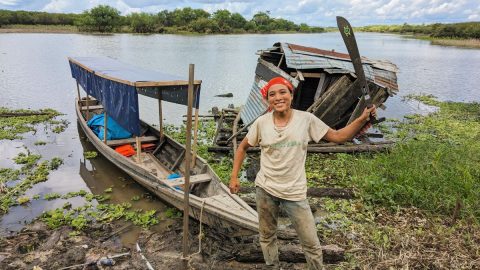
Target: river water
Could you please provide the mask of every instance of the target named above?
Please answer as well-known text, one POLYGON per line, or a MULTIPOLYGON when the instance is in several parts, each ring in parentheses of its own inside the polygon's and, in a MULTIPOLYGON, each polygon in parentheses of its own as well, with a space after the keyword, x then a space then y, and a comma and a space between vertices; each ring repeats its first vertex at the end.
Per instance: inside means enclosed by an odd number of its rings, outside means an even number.
MULTIPOLYGON (((15 167, 10 159, 27 148, 32 152, 41 154, 45 160, 57 156, 63 158, 64 164, 58 170, 51 173, 48 181, 38 184, 25 195, 30 197, 36 194, 43 195, 50 192, 65 193, 82 189, 98 194, 113 185, 112 202, 130 201, 133 196, 141 196, 146 192, 127 176, 101 157, 91 161, 83 160, 83 150, 91 150, 92 146, 82 138, 77 129, 74 102, 76 95, 75 81, 71 78, 67 56, 108 56, 140 67, 188 77, 188 64, 195 63, 195 79, 202 79, 201 113, 206 113, 212 106, 225 107, 229 104, 240 105, 246 100, 253 81, 257 57, 256 50, 268 48, 278 41, 346 52, 340 33, 319 34, 226 35, 191 36, 171 35, 139 35, 125 34, 103 35, 65 34, 0 34, 0 106, 12 108, 52 108, 64 113, 63 119, 70 121, 69 127, 61 135, 39 129, 36 134, 25 134, 25 140, 0 141, 0 167, 15 167), (233 92, 234 98, 218 98, 214 95, 233 92), (46 141, 48 145, 36 146, 32 143, 38 140, 46 141)), ((429 110, 417 102, 404 102, 401 97, 410 94, 426 93, 435 95, 441 100, 468 101, 480 101, 480 92, 478 80, 480 76, 480 50, 433 46, 427 41, 403 38, 397 35, 369 33, 356 33, 360 54, 373 59, 387 59, 399 66, 398 81, 400 89, 399 95, 389 99, 386 105, 388 110, 379 112, 381 116, 401 118, 405 114, 429 110)), ((37 216, 43 211, 63 206, 64 200, 35 200, 26 206, 13 207, 9 213, 0 218, 0 232, 17 231, 26 222, 37 216)), ((156 101, 141 98, 141 118, 152 123, 158 123, 156 101)), ((178 124, 186 110, 183 106, 166 104, 164 108, 166 122, 178 124)), ((145 199, 133 203, 135 207, 164 210, 166 206, 154 199, 145 199)), ((74 207, 83 203, 83 198, 76 198, 71 201, 74 207)))

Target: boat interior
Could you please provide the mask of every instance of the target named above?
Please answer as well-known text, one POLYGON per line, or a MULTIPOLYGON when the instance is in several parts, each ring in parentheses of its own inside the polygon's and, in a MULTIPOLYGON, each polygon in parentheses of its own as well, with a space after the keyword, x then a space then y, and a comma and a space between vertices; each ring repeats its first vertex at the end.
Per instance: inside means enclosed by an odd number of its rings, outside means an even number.
MULTIPOLYGON (((160 132, 153 127, 141 121, 141 136, 139 137, 142 147, 139 160, 136 153, 129 156, 123 156, 132 162, 146 170, 151 174, 156 177, 159 182, 177 190, 181 189, 185 182, 184 174, 185 162, 185 147, 164 134, 160 139, 160 132)), ((201 197, 208 197, 217 194, 216 187, 209 187, 213 177, 204 161, 197 157, 194 162, 192 158, 190 183, 191 189, 191 194, 201 197)), ((104 113, 103 106, 95 99, 91 97, 87 100, 84 96, 79 104, 81 113, 86 121, 95 115, 104 113)), ((118 147, 127 145, 131 145, 136 151, 136 137, 114 140, 107 140, 106 144, 114 150, 118 147)))

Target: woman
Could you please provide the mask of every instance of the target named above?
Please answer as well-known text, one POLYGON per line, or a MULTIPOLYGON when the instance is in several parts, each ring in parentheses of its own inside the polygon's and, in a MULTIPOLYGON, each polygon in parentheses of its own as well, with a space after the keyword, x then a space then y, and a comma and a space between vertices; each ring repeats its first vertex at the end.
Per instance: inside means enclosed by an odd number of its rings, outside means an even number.
POLYGON ((282 206, 291 220, 301 243, 309 269, 323 269, 322 252, 313 217, 306 197, 307 185, 305 170, 305 164, 308 141, 318 142, 322 139, 332 142, 341 143, 351 140, 357 133, 366 131, 370 126, 369 119, 370 115, 375 116, 376 108, 365 109, 361 116, 345 127, 339 130, 333 130, 311 113, 291 109, 294 88, 290 82, 279 76, 269 81, 261 90, 262 96, 267 100, 271 111, 259 117, 251 126, 248 133, 239 146, 234 159, 232 173, 229 186, 232 193, 237 193, 240 187, 238 173, 245 157, 247 149, 252 146, 260 145, 261 151, 260 169, 255 179, 256 191, 256 201, 259 218, 259 225, 260 243, 266 264, 278 268, 279 263, 276 230, 279 210, 282 206))

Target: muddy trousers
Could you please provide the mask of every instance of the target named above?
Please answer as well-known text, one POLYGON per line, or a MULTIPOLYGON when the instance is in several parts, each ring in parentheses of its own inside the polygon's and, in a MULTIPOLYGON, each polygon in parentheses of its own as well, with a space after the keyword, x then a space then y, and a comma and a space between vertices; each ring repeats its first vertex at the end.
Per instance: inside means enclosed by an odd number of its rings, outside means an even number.
POLYGON ((308 269, 313 270, 319 270, 323 269, 323 265, 322 250, 320 245, 314 220, 310 207, 307 200, 297 201, 289 201, 271 195, 258 186, 256 189, 256 203, 259 220, 259 227, 260 243, 266 264, 268 265, 277 266, 279 263, 277 235, 278 214, 281 206, 289 217, 297 233, 305 255, 308 269))

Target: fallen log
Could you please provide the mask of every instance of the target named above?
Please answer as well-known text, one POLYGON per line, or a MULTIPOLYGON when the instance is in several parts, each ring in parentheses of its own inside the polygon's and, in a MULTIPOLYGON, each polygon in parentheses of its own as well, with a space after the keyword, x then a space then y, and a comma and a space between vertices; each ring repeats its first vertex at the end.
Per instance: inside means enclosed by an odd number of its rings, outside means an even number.
POLYGON ((30 116, 47 115, 53 115, 53 113, 49 112, 9 112, 7 113, 0 113, 0 117, 15 117, 30 116))
MULTIPOLYGON (((312 188, 312 187, 307 189, 307 196, 312 197, 327 197, 332 198, 351 199, 355 197, 353 190, 348 188, 312 188)), ((239 192, 240 194, 255 193, 255 187, 241 187, 240 191, 239 192)), ((244 200, 248 200, 250 199, 244 198, 244 200)))
MULTIPOLYGON (((263 255, 260 246, 257 244, 241 244, 237 246, 238 250, 234 256, 236 261, 243 262, 248 262, 255 263, 264 262, 263 255)), ((294 263, 301 263, 306 262, 304 254, 302 249, 300 245, 286 244, 280 244, 279 247, 279 257, 280 261, 284 261, 294 263)), ((324 263, 336 263, 340 261, 344 260, 344 256, 345 250, 335 245, 325 245, 327 246, 322 246, 323 258, 324 263)))

